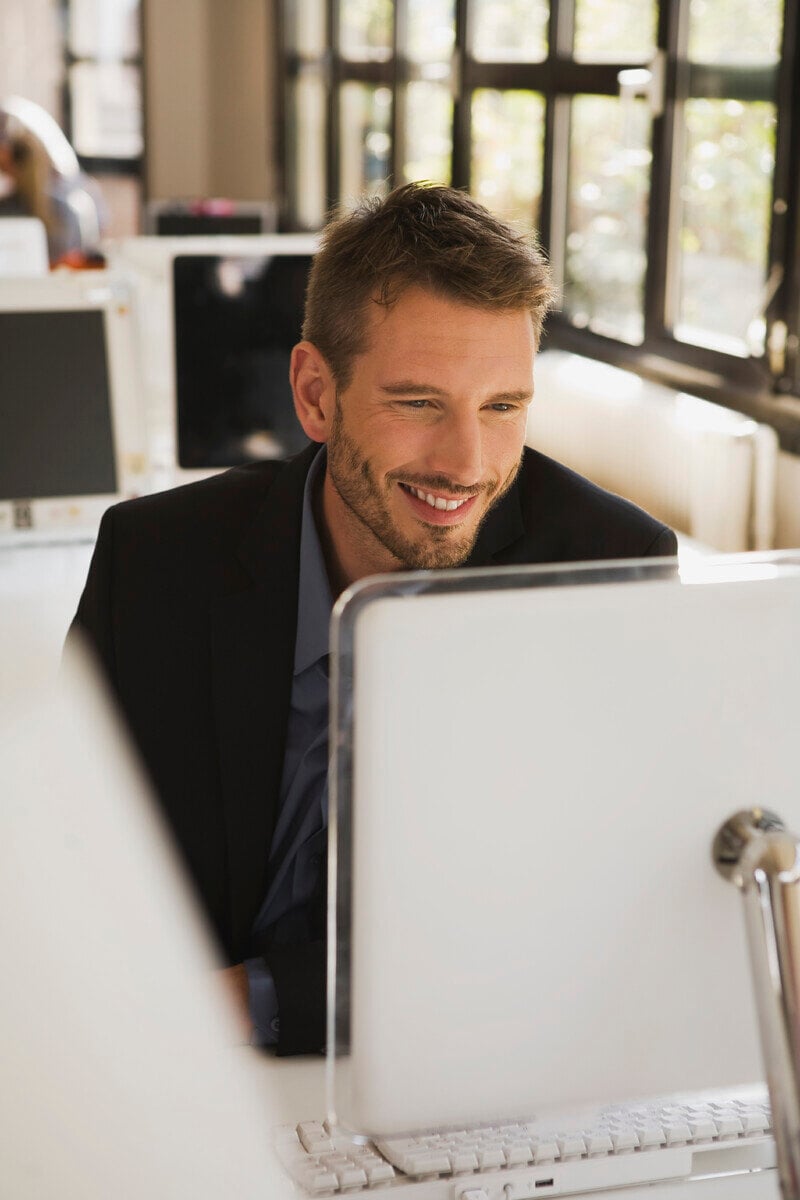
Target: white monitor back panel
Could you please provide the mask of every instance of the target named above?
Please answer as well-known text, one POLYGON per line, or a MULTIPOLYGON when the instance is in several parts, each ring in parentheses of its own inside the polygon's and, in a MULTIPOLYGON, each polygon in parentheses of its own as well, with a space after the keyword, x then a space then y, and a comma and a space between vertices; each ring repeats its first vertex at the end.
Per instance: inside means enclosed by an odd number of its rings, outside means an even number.
POLYGON ((763 1078, 740 895, 712 866, 711 844, 719 825, 736 810, 764 805, 800 832, 797 745, 800 710, 800 571, 767 566, 717 571, 716 582, 647 581, 380 598, 364 603, 355 622, 351 978, 338 986, 350 989, 350 1048, 334 1062, 331 1107, 345 1125, 374 1132, 428 1128, 758 1080, 763 1078))
POLYGON ((47 240, 44 223, 36 217, 15 217, 0 217, 0 278, 40 277, 46 275, 49 269, 47 240))

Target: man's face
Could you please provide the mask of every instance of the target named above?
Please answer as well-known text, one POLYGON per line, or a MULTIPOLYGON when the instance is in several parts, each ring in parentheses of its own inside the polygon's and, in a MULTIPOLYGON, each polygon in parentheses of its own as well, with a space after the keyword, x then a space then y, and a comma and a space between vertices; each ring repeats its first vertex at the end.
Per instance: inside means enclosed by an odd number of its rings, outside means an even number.
POLYGON ((459 565, 468 557, 487 511, 512 484, 520 464, 533 381, 534 334, 529 314, 523 310, 495 312, 461 304, 420 288, 408 289, 388 312, 374 305, 367 351, 356 358, 350 385, 338 395, 328 440, 328 466, 322 505, 327 527, 339 558, 357 566, 345 572, 349 577, 402 567, 435 568, 459 565))

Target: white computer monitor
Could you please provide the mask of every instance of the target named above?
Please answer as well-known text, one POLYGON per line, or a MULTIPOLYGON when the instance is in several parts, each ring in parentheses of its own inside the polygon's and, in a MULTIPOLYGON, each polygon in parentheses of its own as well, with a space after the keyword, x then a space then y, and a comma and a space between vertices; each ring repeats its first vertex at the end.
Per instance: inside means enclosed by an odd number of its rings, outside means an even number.
POLYGON ((47 238, 44 224, 40 219, 33 217, 0 217, 0 278, 15 278, 46 275, 49 269, 47 238))
POLYGON ((769 807, 800 835, 796 745, 800 706, 800 556, 698 559, 678 577, 673 560, 417 573, 364 581, 339 599, 333 622, 334 775, 329 873, 337 906, 330 998, 331 1111, 348 1127, 367 1133, 394 1133, 499 1121, 764 1080, 741 897, 715 870, 711 846, 718 828, 739 809, 769 807))
POLYGON ((0 536, 37 536, 45 539, 68 534, 92 537, 108 504, 144 490, 146 483, 144 428, 129 288, 107 271, 52 274, 44 278, 0 280, 0 359, 2 366, 2 436, 0 440, 0 536))
POLYGON ((305 284, 318 239, 313 235, 279 234, 253 237, 142 237, 110 243, 106 250, 113 268, 130 280, 136 298, 141 366, 145 384, 149 453, 157 485, 166 487, 253 459, 288 456, 306 443, 293 412, 288 380, 289 351, 300 335, 305 284))

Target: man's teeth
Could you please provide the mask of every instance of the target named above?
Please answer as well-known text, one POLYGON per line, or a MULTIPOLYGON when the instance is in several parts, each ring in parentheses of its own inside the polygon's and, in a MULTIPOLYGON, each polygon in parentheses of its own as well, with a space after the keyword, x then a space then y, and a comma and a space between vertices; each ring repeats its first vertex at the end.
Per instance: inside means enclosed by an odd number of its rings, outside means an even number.
POLYGON ((432 507, 441 510, 452 511, 457 509, 463 505, 469 497, 459 500, 448 500, 442 497, 436 497, 417 488, 407 485, 412 494, 432 507))

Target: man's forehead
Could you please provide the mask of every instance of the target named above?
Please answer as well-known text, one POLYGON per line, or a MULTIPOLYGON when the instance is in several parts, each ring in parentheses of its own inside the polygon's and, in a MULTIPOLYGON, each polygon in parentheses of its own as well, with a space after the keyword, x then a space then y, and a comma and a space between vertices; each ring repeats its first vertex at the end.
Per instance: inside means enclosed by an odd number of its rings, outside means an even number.
POLYGON ((420 348, 426 342, 453 340, 470 344, 476 337, 493 340, 500 331, 505 338, 524 346, 535 347, 533 319, 528 308, 501 308, 476 303, 416 285, 408 285, 389 305, 382 303, 378 295, 374 295, 367 307, 366 340, 365 349, 367 354, 376 341, 385 342, 390 338, 410 336, 420 348))

